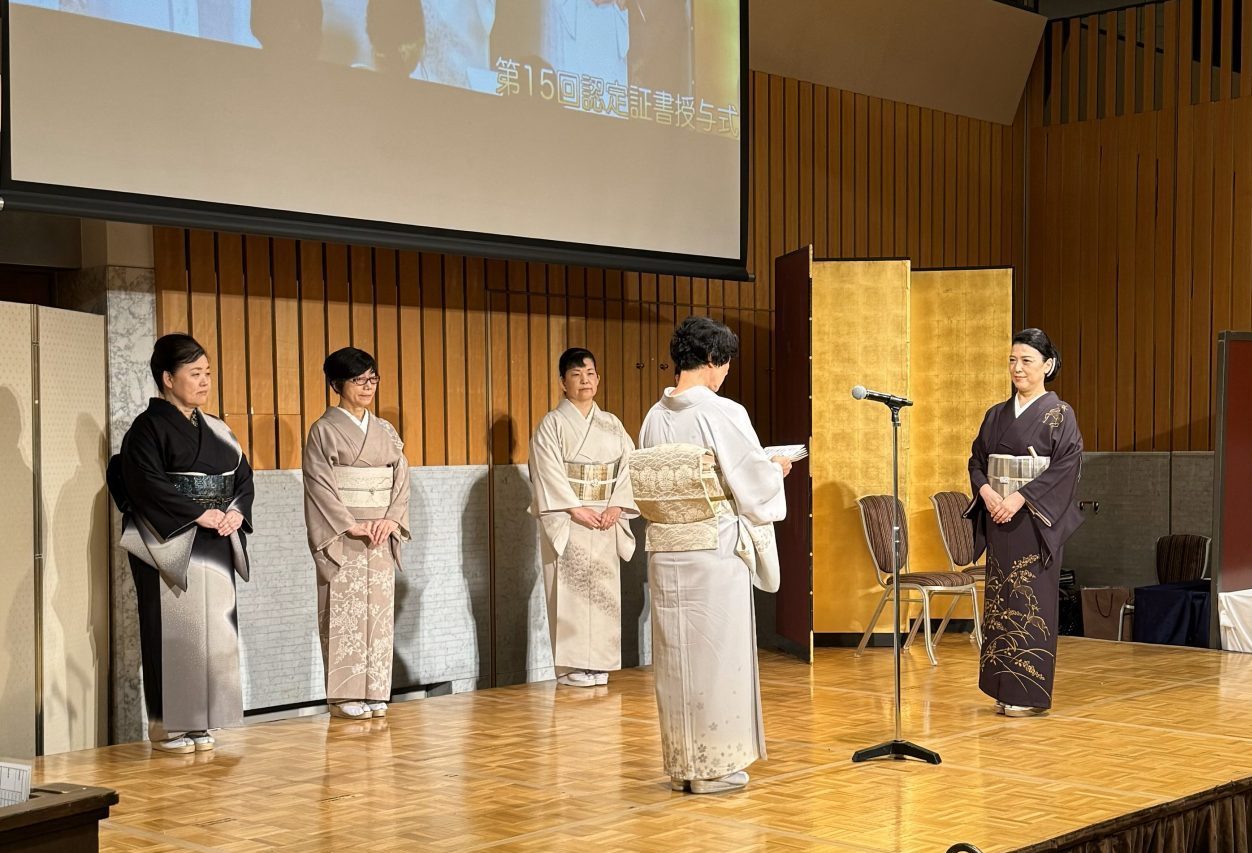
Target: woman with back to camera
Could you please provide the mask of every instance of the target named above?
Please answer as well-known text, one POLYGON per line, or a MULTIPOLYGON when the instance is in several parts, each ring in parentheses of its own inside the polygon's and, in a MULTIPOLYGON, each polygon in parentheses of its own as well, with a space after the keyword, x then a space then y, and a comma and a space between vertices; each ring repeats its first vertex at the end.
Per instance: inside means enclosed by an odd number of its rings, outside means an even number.
POLYGON ((664 762, 673 790, 712 793, 742 789, 748 782, 747 766, 766 756, 758 677, 753 587, 777 591, 777 554, 771 524, 786 517, 784 478, 792 468, 789 459, 767 457, 744 407, 717 394, 738 351, 738 338, 726 325, 700 316, 687 318, 674 332, 669 349, 678 373, 676 387, 668 388, 647 415, 641 431, 640 449, 630 460, 635 502, 649 523, 646 542, 653 637, 653 666, 664 762))
POLYGON ((972 447, 969 468, 974 497, 966 514, 974 523, 976 557, 986 548, 987 570, 979 687, 996 701, 996 712, 1012 718, 1045 715, 1051 706, 1057 643, 1059 579, 1064 544, 1083 520, 1075 502, 1083 444, 1072 407, 1044 387, 1060 370, 1060 355, 1050 340, 1040 329, 1030 328, 1014 335, 1008 364, 1014 396, 988 410, 972 447))
POLYGON ((150 362, 151 373, 160 393, 134 421, 109 466, 109 488, 124 518, 120 544, 128 552, 137 594, 144 692, 152 748, 173 754, 212 750, 216 744, 210 730, 239 725, 243 717, 236 604, 235 575, 249 579, 244 533, 252 533, 253 472, 235 436, 223 421, 202 411, 211 390, 211 370, 206 351, 188 334, 170 334, 157 339, 150 362))

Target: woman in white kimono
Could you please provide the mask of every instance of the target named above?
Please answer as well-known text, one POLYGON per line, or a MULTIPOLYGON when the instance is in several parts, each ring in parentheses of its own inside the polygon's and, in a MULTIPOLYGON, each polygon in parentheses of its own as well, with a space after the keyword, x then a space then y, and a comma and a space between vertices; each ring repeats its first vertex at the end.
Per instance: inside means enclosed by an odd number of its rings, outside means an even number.
POLYGON ((630 19, 625 0, 542 0, 540 54, 556 70, 624 85, 628 82, 628 57, 630 45, 630 19))
POLYGON ((765 585, 755 577, 761 561, 777 560, 771 525, 785 517, 784 477, 790 472, 790 460, 766 456, 744 407, 717 394, 738 351, 738 338, 729 328, 706 317, 690 317, 676 328, 669 348, 679 376, 645 418, 640 437, 641 450, 663 446, 645 470, 644 453, 634 455, 631 465, 637 503, 648 519, 649 583, 653 632, 653 664, 664 762, 674 790, 709 793, 739 789, 748 783, 747 766, 766 755, 760 700, 752 587, 754 582, 773 592, 777 581, 765 585), (692 460, 683 458, 684 447, 694 452, 695 488, 702 501, 687 500, 693 489, 681 487, 692 460), (713 483, 701 490, 701 459, 709 450, 716 458, 716 472, 704 470, 713 483), (703 520, 691 511, 702 503, 713 508, 703 520), (655 515, 648 507, 669 504, 672 514, 655 515))
POLYGON ((108 467, 108 487, 124 519, 120 545, 128 552, 137 595, 144 692, 150 739, 155 750, 174 754, 213 750, 216 741, 210 730, 240 725, 244 716, 239 661, 235 576, 249 580, 245 535, 252 532, 253 475, 249 464, 228 425, 201 410, 211 390, 211 370, 205 350, 188 334, 170 334, 157 339, 149 366, 160 393, 134 421, 108 467))
POLYGON ((599 381, 594 354, 585 349, 571 348, 560 356, 558 370, 565 399, 539 423, 530 445, 529 468, 532 491, 531 513, 539 521, 549 626, 558 683, 581 688, 607 684, 609 672, 621 669, 621 612, 620 561, 632 558, 636 544, 628 522, 636 516, 627 463, 634 444, 616 416, 600 410, 594 400, 599 381))
POLYGON ((401 439, 390 423, 369 413, 379 380, 375 358, 361 350, 349 347, 334 352, 324 361, 324 375, 340 401, 311 426, 302 459, 306 526, 317 574, 319 627, 326 678, 326 697, 333 716, 355 719, 385 716, 392 685, 395 571, 400 568, 402 543, 408 541, 409 472, 401 439))

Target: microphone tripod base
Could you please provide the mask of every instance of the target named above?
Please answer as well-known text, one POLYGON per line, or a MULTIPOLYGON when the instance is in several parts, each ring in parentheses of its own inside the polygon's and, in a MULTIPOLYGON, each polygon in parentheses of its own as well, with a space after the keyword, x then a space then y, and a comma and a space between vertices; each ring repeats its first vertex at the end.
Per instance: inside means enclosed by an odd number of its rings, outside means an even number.
POLYGON ((856 763, 883 758, 888 758, 902 761, 910 758, 936 765, 941 764, 941 759, 938 753, 904 740, 893 740, 878 745, 862 749, 854 753, 852 761, 856 763))

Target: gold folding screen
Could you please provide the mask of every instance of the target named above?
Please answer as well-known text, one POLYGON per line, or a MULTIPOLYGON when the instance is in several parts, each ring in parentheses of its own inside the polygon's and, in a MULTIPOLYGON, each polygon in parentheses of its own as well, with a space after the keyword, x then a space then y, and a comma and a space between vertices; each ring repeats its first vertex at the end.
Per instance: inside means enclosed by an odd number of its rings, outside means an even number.
MULTIPOLYGON (((817 261, 812 267, 812 350, 811 354, 812 456, 814 631, 821 632, 852 630, 840 626, 868 617, 881 590, 875 585, 856 500, 867 493, 890 493, 892 469, 890 420, 885 407, 853 399, 849 391, 855 384, 896 392, 907 387, 908 367, 909 261, 817 261)), ((901 494, 905 494, 907 471, 902 462, 907 458, 909 428, 906 424, 901 431, 901 494)))
MULTIPOLYGON (((1007 396, 1006 359, 1012 328, 1012 270, 1005 268, 912 271, 907 260, 808 261, 808 248, 785 257, 797 262, 778 265, 796 280, 778 283, 782 289, 809 288, 809 311, 779 314, 780 321, 810 327, 779 329, 779 333, 808 341, 812 517, 807 532, 791 518, 782 536, 811 536, 813 632, 856 635, 864 630, 881 590, 875 579, 856 500, 866 495, 892 492, 891 424, 888 410, 880 405, 851 398, 852 385, 910 396, 916 405, 903 411, 900 435, 900 495, 906 509, 910 542, 909 571, 941 570, 949 566, 929 497, 939 491, 969 492, 967 466, 970 444, 987 408, 1007 396)), ((779 412, 795 411, 794 401, 779 401, 779 412)), ((792 358, 792 370, 804 359, 792 358)), ((879 630, 890 631, 885 618, 879 630)))
MULTIPOLYGON (((1012 333, 1012 269, 913 270, 910 282, 911 325, 909 363, 909 390, 915 405, 907 411, 913 438, 909 462, 909 489, 904 492, 910 538, 909 568, 914 571, 944 569, 948 564, 930 498, 939 491, 969 492, 968 461, 970 446, 988 407, 1009 397, 1007 359, 1012 333)), ((970 617, 969 607, 962 601, 954 615, 961 619, 970 617)))

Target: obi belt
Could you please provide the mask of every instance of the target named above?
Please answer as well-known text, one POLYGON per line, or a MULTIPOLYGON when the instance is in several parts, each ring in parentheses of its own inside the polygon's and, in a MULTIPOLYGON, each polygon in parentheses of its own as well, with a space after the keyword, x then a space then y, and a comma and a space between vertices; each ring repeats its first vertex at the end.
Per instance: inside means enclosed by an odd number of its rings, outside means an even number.
POLYGON ((333 470, 338 491, 345 506, 351 509, 387 509, 391 503, 393 483, 393 472, 391 467, 359 467, 335 466, 333 470))
POLYGON ((234 497, 234 472, 219 474, 205 474, 189 472, 167 472, 167 476, 181 496, 207 509, 223 509, 231 503, 234 497))
POLYGON ((1049 467, 1051 459, 1047 456, 1016 456, 997 454, 991 454, 988 459, 988 481, 995 492, 1003 498, 1017 491, 1040 475, 1049 467))
POLYGON ((565 467, 569 483, 577 498, 583 502, 607 502, 611 497, 619 477, 619 462, 609 463, 582 463, 566 462, 565 467))
POLYGON ((715 550, 718 546, 718 516, 736 515, 737 511, 717 467, 714 455, 706 448, 684 444, 667 444, 631 453, 630 472, 636 505, 648 523, 645 546, 648 551, 667 552, 672 551, 715 550))

